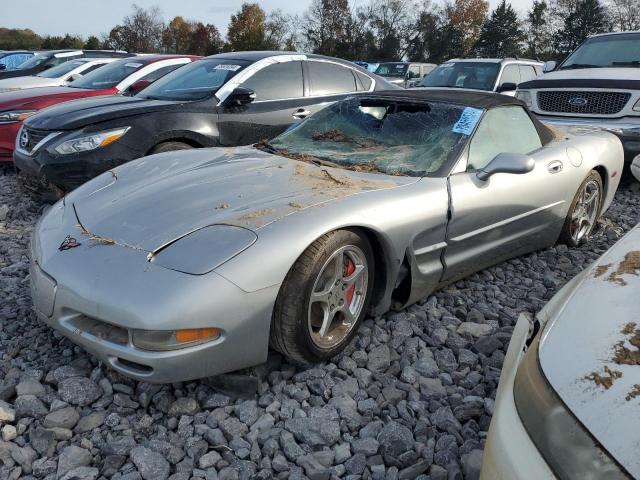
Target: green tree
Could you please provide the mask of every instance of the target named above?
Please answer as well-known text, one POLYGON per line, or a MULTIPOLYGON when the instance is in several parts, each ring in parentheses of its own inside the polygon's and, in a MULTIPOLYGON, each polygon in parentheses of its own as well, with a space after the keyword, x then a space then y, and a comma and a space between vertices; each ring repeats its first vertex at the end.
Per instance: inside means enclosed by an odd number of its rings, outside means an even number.
POLYGON ((606 7, 598 0, 576 0, 574 8, 563 18, 562 27, 554 34, 554 46, 557 53, 563 57, 567 55, 574 50, 585 40, 590 36, 595 34, 607 32, 611 30, 611 24, 607 17, 606 7))
POLYGON ((532 7, 527 14, 524 27, 525 33, 525 54, 531 58, 549 59, 552 55, 552 42, 551 25, 549 17, 550 12, 549 7, 545 0, 534 0, 532 7))
POLYGON ((79 37, 67 34, 63 36, 45 36, 42 42, 41 48, 49 50, 58 49, 82 49, 85 43, 83 39, 79 37))
POLYGON ((228 28, 227 39, 230 50, 235 51, 260 50, 264 48, 265 40, 265 25, 266 16, 264 10, 260 7, 258 3, 243 3, 239 11, 231 17, 228 28))
POLYGON ((37 49, 41 48, 42 38, 30 29, 16 29, 0 28, 0 49, 12 50, 25 49, 37 49))
POLYGON ((313 0, 303 19, 303 35, 306 41, 307 49, 315 53, 340 57, 350 57, 350 44, 349 27, 352 22, 352 14, 347 0, 313 0))
POLYGON ((84 49, 95 50, 100 49, 102 45, 98 37, 92 35, 88 37, 84 45, 84 49))
POLYGON ((218 30, 213 24, 195 23, 191 37, 191 41, 189 49, 189 53, 204 56, 216 54, 222 51, 224 43, 218 30))
POLYGON ((187 22, 181 16, 177 16, 171 20, 164 30, 162 36, 162 45, 165 51, 169 53, 185 54, 190 53, 190 49, 192 45, 193 25, 187 22))
POLYGON ((522 30, 520 21, 516 12, 511 5, 502 0, 482 26, 478 40, 475 46, 475 51, 482 56, 502 58, 509 56, 516 56, 520 54, 522 43, 524 39, 524 34, 522 30))

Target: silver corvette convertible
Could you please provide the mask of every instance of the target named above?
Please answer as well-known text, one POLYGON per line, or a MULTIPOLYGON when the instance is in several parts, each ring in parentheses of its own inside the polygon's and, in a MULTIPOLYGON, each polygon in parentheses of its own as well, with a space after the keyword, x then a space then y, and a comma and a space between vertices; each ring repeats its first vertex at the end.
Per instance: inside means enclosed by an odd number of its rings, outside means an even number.
POLYGON ((440 91, 392 91, 339 101, 305 120, 272 141, 250 147, 169 152, 136 160, 98 177, 63 198, 43 216, 33 234, 31 280, 34 304, 40 318, 123 374, 149 382, 171 382, 213 375, 265 362, 269 346, 298 362, 315 362, 336 355, 351 340, 364 316, 406 306, 445 284, 500 261, 563 241, 575 245, 587 239, 599 216, 610 206, 624 164, 621 142, 612 134, 594 131, 558 132, 539 123, 517 99, 493 94, 440 91))

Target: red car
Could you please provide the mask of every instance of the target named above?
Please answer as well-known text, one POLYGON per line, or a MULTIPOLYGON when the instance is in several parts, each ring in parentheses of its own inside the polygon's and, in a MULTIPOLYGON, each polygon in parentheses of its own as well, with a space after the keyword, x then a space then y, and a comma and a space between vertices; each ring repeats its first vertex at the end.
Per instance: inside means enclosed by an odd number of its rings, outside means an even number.
POLYGON ((49 106, 72 100, 101 95, 134 94, 167 73, 200 57, 185 55, 146 55, 117 60, 89 73, 67 86, 35 88, 0 93, 0 162, 11 162, 16 138, 24 119, 49 106))

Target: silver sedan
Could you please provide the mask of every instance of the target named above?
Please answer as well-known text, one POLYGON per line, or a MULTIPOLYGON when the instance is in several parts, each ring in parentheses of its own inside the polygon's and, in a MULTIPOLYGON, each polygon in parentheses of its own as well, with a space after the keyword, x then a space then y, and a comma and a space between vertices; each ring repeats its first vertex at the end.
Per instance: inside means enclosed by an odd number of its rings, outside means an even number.
POLYGON ((403 307, 422 298, 443 285, 505 259, 551 245, 559 240, 574 245, 584 242, 615 194, 623 165, 623 148, 615 135, 596 131, 554 132, 533 118, 520 101, 500 95, 447 90, 379 93, 338 102, 303 121, 272 141, 250 147, 172 152, 139 159, 97 177, 62 199, 43 216, 33 235, 31 280, 35 307, 41 319, 125 375, 151 382, 170 382, 209 376, 265 362, 269 345, 296 362, 316 362, 334 356, 348 344, 365 316, 403 307))

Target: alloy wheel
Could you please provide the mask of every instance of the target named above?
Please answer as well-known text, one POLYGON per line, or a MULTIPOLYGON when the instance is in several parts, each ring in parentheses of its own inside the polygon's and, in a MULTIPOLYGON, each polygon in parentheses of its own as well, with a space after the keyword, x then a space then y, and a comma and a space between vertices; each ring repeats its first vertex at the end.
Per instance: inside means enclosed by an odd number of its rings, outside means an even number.
POLYGON ((601 198, 600 186, 596 180, 590 180, 584 184, 580 192, 571 215, 570 234, 573 241, 578 244, 590 234, 595 224, 600 206, 600 196, 601 198))
POLYGON ((329 349, 341 343, 354 327, 363 309, 369 280, 369 270, 365 254, 359 247, 352 245, 347 245, 335 251, 323 265, 314 283, 309 304, 308 317, 308 329, 312 340, 318 348, 329 349))

